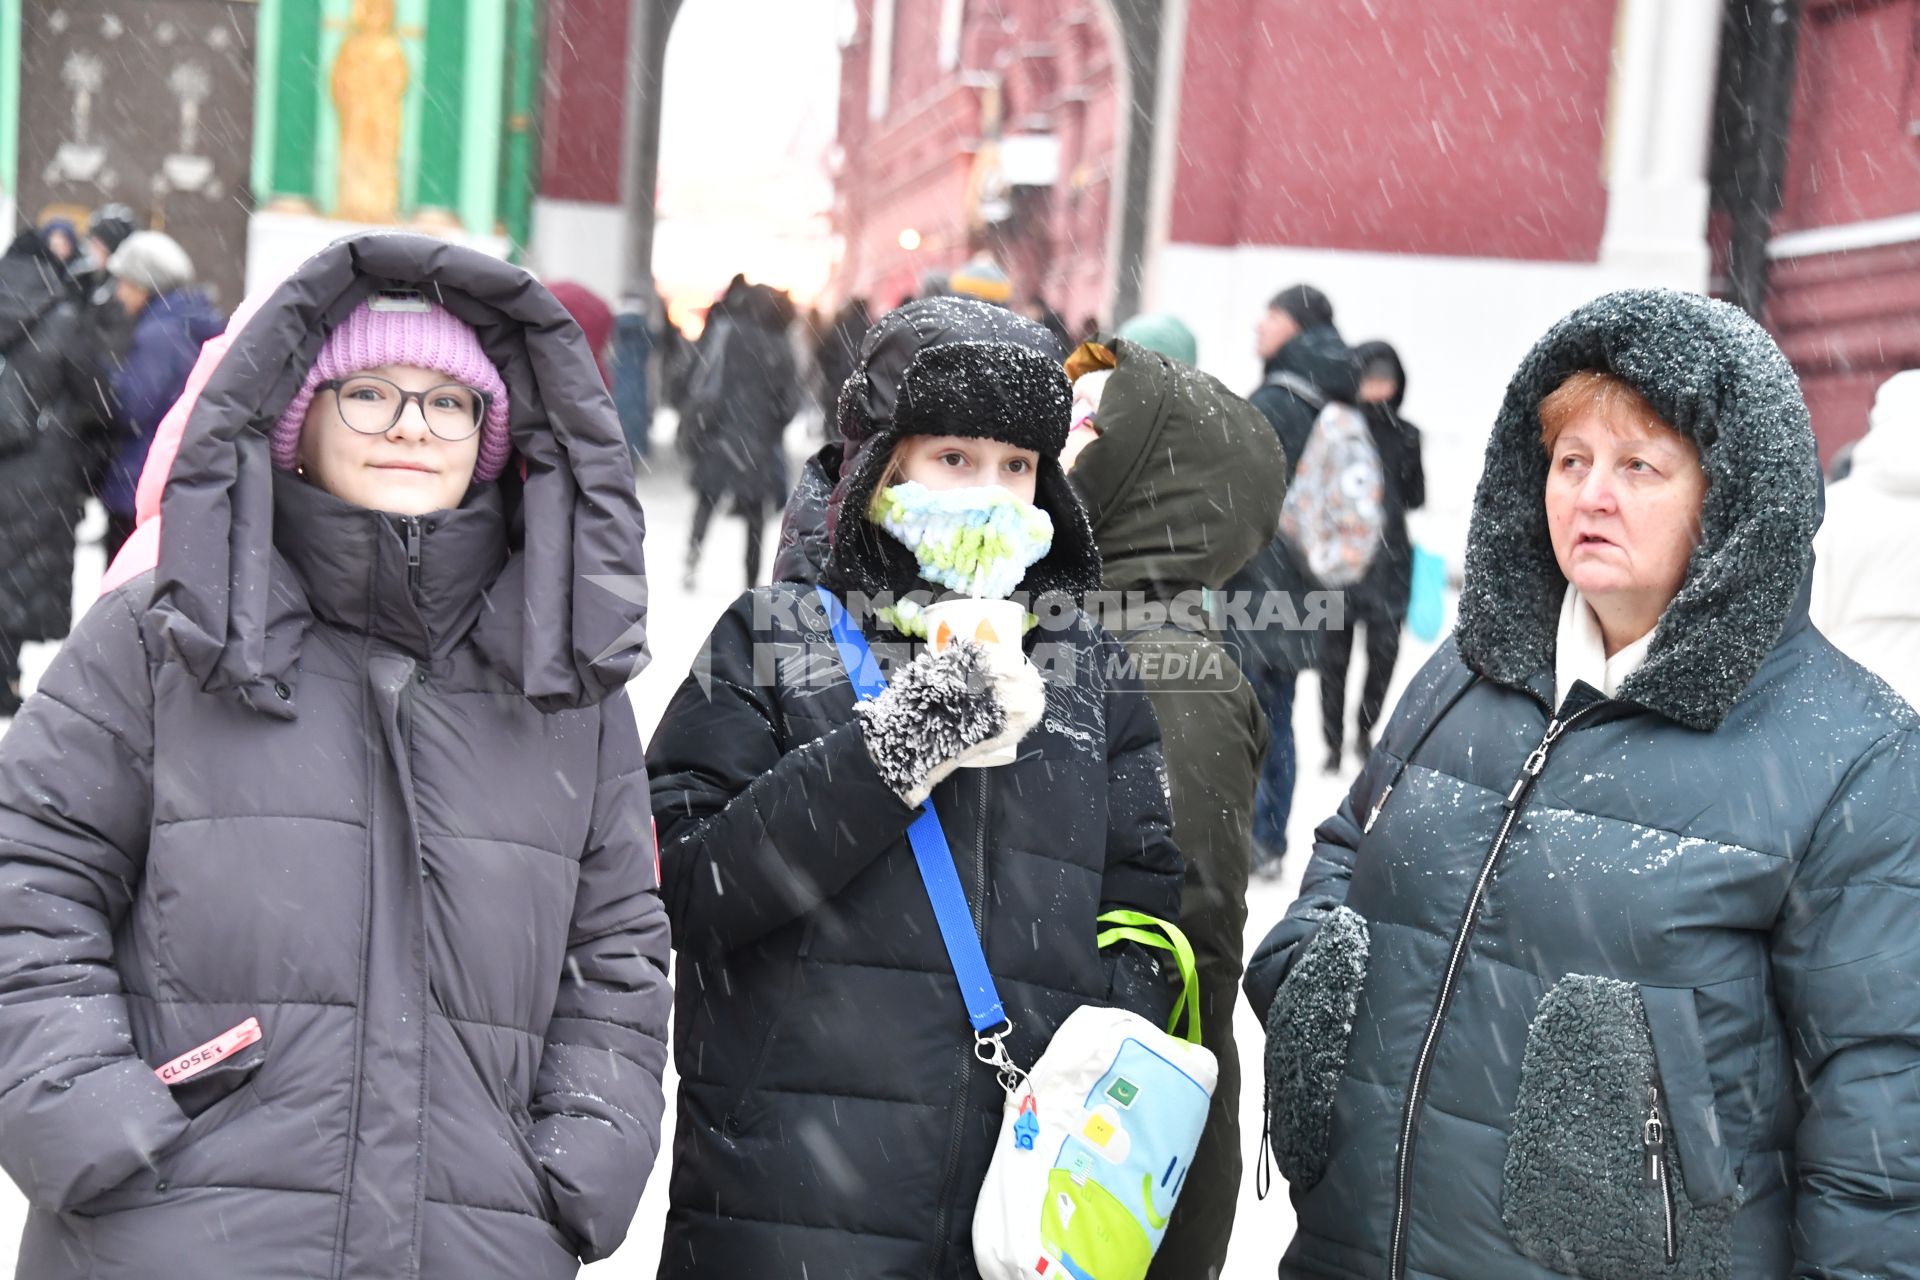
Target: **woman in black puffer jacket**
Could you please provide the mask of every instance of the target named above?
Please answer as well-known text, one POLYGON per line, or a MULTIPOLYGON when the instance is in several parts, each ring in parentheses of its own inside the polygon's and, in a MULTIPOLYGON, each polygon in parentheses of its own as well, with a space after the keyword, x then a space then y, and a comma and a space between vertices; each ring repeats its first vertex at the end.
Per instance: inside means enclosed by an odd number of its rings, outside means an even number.
POLYGON ((1473 520, 1458 634, 1416 679, 1339 813, 1322 826, 1301 896, 1257 952, 1245 988, 1268 1025, 1271 1134, 1299 1216, 1282 1276, 1488 1280, 1915 1276, 1920 1265, 1920 939, 1912 925, 1920 880, 1920 725, 1909 707, 1808 625, 1807 586, 1821 497, 1814 441, 1795 377, 1773 342, 1743 312, 1689 294, 1641 290, 1602 297, 1553 327, 1519 369, 1495 425, 1473 520))
MULTIPOLYGON (((1027 341, 922 342, 909 327, 885 326, 898 380, 877 400, 863 373, 849 382, 845 465, 827 511, 830 548, 824 583, 845 601, 892 677, 884 695, 858 706, 813 589, 784 583, 746 593, 722 617, 648 749, 678 966, 675 1036, 680 1091, 662 1280, 806 1275, 867 1280, 973 1280, 972 1215, 999 1129, 1004 1095, 992 1069, 975 1059, 975 1037, 905 832, 923 798, 932 797, 1011 1024, 1010 1055, 1029 1067, 1075 1007, 1111 1003, 1162 1019, 1172 996, 1143 952, 1097 949, 1095 917, 1113 907, 1177 919, 1183 868, 1171 837, 1157 722, 1118 645, 1075 606, 1100 580, 1100 563, 1085 513, 1056 458, 1068 429, 1069 393, 1062 368, 1027 341), (996 485, 1052 519, 1051 547, 1012 578, 1044 621, 1003 664, 967 641, 908 659, 925 627, 886 600, 933 589, 908 543, 870 516, 876 494, 894 495, 895 464, 910 483, 935 465, 984 502, 996 485), (960 766, 1015 741, 1019 759, 990 769, 960 766)), ((942 298, 943 331, 974 328, 988 304, 942 298)))

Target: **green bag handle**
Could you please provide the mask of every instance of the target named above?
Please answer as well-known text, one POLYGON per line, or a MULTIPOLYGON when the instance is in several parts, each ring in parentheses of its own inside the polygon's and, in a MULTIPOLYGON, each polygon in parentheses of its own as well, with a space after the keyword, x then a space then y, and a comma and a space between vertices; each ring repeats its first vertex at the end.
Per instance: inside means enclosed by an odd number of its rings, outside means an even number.
POLYGON ((1182 981, 1182 993, 1176 1003, 1167 1027, 1168 1034, 1176 1036, 1183 1012, 1186 1016, 1187 1028, 1184 1038, 1191 1044, 1200 1044, 1202 1039, 1201 1016, 1195 956, 1190 942, 1182 931, 1171 923, 1144 913, 1130 910, 1113 910, 1097 917, 1099 923, 1114 926, 1097 934, 1097 947, 1104 948, 1122 940, 1172 952, 1182 981))

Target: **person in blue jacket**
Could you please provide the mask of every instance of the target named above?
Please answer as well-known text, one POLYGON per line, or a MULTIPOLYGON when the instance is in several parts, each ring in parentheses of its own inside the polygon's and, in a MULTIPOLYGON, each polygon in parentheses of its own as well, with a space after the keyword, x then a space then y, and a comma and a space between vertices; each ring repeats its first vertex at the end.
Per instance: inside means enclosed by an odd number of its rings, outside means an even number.
POLYGON ((125 358, 111 377, 115 431, 120 438, 100 495, 108 515, 107 551, 111 558, 135 526, 135 491, 153 436, 162 418, 183 390, 203 342, 224 331, 226 322, 201 289, 194 287, 194 266, 182 246, 162 232, 138 231, 127 237, 108 260, 107 271, 114 281, 116 297, 133 324, 125 358))

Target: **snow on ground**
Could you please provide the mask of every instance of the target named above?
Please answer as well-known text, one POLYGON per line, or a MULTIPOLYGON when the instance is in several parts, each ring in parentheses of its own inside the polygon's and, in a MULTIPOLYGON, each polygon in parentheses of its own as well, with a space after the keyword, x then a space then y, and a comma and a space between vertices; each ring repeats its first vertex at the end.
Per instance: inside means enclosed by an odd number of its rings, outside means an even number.
MULTIPOLYGON (((642 734, 650 734, 716 618, 744 587, 744 526, 736 519, 719 514, 709 532, 695 588, 683 590, 682 575, 694 504, 671 444, 671 413, 657 424, 653 466, 643 470, 638 489, 646 515, 651 662, 631 687, 642 734)), ((1243 1069, 1242 1134, 1246 1164, 1235 1231, 1224 1280, 1259 1280, 1273 1275, 1294 1226, 1282 1179, 1263 1203, 1252 1192, 1261 1119, 1262 1029, 1243 1000, 1235 1018, 1243 1069)), ((1303 764, 1293 805, 1286 872, 1279 880, 1255 883, 1249 891, 1248 954, 1295 897, 1315 826, 1336 808, 1356 766, 1350 761, 1340 777, 1322 775, 1317 680, 1304 678, 1295 704, 1295 730, 1303 764)), ((664 1215, 673 1122, 671 1103, 665 1122, 665 1144, 625 1246, 613 1258, 582 1270, 583 1280, 644 1280, 655 1275, 664 1215)), ((90 605, 105 567, 98 543, 105 521, 97 506, 89 506, 76 571, 76 614, 90 605)), ((11 1184, 0 1180, 0 1267, 8 1266, 24 1220, 25 1204, 11 1184)), ((1403 647, 1388 708, 1432 649, 1408 636, 1403 647)), ((35 645, 23 657, 28 689, 56 651, 54 645, 35 645)), ((788 439, 797 463, 812 443, 798 423, 788 439)), ((778 527, 770 522, 765 539, 763 575, 770 569, 778 527)), ((1356 652, 1348 698, 1356 698, 1364 660, 1356 652)), ((674 1085, 670 1066, 667 1096, 671 1099, 674 1085)))

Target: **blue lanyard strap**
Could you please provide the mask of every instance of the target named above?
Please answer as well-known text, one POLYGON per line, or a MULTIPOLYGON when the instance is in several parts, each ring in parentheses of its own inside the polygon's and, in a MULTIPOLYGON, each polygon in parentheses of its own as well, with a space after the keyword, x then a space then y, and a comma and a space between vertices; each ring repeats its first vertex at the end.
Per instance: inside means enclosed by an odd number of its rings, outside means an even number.
MULTIPOLYGON (((929 796, 906 832, 972 1025, 977 1034, 1010 1028, 968 907, 943 828, 929 796)), ((869 645, 836 596, 824 587, 816 587, 824 610, 830 621, 835 642, 857 696, 863 701, 876 697, 887 685, 869 645)))

